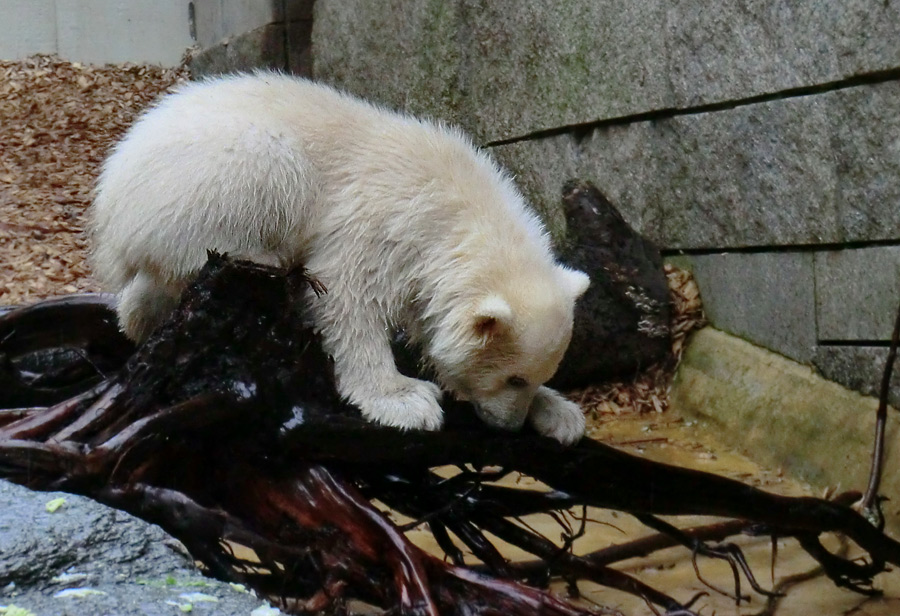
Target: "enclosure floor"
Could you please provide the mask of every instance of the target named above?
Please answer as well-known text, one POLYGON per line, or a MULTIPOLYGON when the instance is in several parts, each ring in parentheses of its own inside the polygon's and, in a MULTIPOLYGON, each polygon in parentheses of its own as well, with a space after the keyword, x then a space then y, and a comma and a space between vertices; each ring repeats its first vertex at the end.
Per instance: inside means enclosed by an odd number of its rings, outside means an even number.
POLYGON ((54 295, 97 290, 97 284, 89 278, 85 213, 102 160, 138 114, 160 94, 186 78, 186 70, 130 65, 96 67, 67 62, 48 56, 37 56, 19 61, 0 61, 0 234, 0 305, 27 303, 54 295))

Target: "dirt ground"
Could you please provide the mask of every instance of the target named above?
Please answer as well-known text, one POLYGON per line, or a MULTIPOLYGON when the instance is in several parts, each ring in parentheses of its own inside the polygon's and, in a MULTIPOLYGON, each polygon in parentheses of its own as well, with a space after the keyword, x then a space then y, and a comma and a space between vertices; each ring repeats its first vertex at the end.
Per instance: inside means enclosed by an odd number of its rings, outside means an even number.
MULTIPOLYGON (((37 56, 21 62, 0 62, 0 305, 26 303, 54 295, 97 290, 86 261, 85 211, 103 158, 122 133, 155 98, 188 77, 186 71, 142 66, 90 67, 37 56)), ((715 438, 667 411, 671 366, 650 371, 634 382, 607 385, 572 393, 589 415, 589 436, 654 459, 720 473, 784 494, 812 494, 812 490, 781 475, 777 470, 766 470, 716 444, 715 438)), ((783 585, 789 595, 770 607, 757 595, 751 604, 737 607, 732 600, 715 593, 697 579, 687 550, 671 549, 649 558, 623 564, 625 569, 682 601, 702 590, 711 593, 695 606, 704 614, 879 615, 900 614, 897 592, 889 588, 887 598, 875 601, 835 588, 828 580, 814 573, 814 563, 787 542, 781 542, 778 560, 770 580, 769 541, 748 538, 740 539, 763 586, 783 585)), ((698 289, 688 273, 669 267, 667 274, 676 310, 672 362, 679 358, 689 332, 705 323, 698 289)), ((645 533, 635 521, 611 512, 592 511, 590 517, 598 521, 575 547, 580 553, 645 533)), ((586 601, 620 609, 627 614, 651 614, 642 601, 590 585, 581 589, 586 601)), ((701 562, 703 576, 718 586, 729 588, 731 574, 717 563, 701 562)), ((560 534, 552 520, 533 520, 550 537, 560 534)), ((411 532, 413 540, 434 551, 425 533, 411 532)), ((881 577, 896 585, 896 573, 881 577)), ((678 524, 695 524, 701 520, 680 520, 678 524)))

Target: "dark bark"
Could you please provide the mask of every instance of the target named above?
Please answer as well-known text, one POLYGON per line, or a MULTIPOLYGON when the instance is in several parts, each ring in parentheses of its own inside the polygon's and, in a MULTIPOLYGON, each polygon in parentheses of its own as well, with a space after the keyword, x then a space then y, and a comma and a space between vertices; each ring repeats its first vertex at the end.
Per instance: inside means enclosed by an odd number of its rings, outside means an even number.
POLYGON ((577 303, 572 341, 551 384, 555 388, 581 388, 619 378, 631 378, 650 365, 667 360, 671 347, 671 307, 668 287, 659 250, 653 243, 633 230, 610 201, 590 182, 570 179, 563 188, 562 205, 568 227, 566 243, 559 247, 560 259, 569 266, 586 272, 591 278, 590 287, 577 303))

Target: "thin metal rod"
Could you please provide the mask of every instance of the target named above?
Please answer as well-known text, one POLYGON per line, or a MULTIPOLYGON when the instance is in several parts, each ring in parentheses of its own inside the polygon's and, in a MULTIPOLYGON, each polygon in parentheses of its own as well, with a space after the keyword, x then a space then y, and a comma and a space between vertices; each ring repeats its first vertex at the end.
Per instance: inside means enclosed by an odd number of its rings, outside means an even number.
POLYGON ((879 401, 876 417, 876 425, 875 440, 868 486, 862 502, 863 511, 875 514, 878 519, 882 518, 877 512, 877 500, 883 468, 885 432, 886 424, 888 398, 892 373, 897 353, 898 343, 900 339, 900 307, 895 320, 890 347, 882 377, 879 401))

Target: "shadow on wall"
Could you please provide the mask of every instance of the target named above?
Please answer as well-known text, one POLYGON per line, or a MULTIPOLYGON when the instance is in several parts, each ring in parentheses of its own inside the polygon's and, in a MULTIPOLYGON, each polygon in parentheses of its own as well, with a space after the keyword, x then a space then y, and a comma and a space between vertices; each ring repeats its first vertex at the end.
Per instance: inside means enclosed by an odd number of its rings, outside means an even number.
POLYGON ((314 0, 273 0, 269 2, 244 3, 207 0, 195 0, 188 5, 191 34, 199 49, 191 54, 189 65, 195 77, 264 68, 284 71, 303 76, 312 76, 311 44, 314 0))

